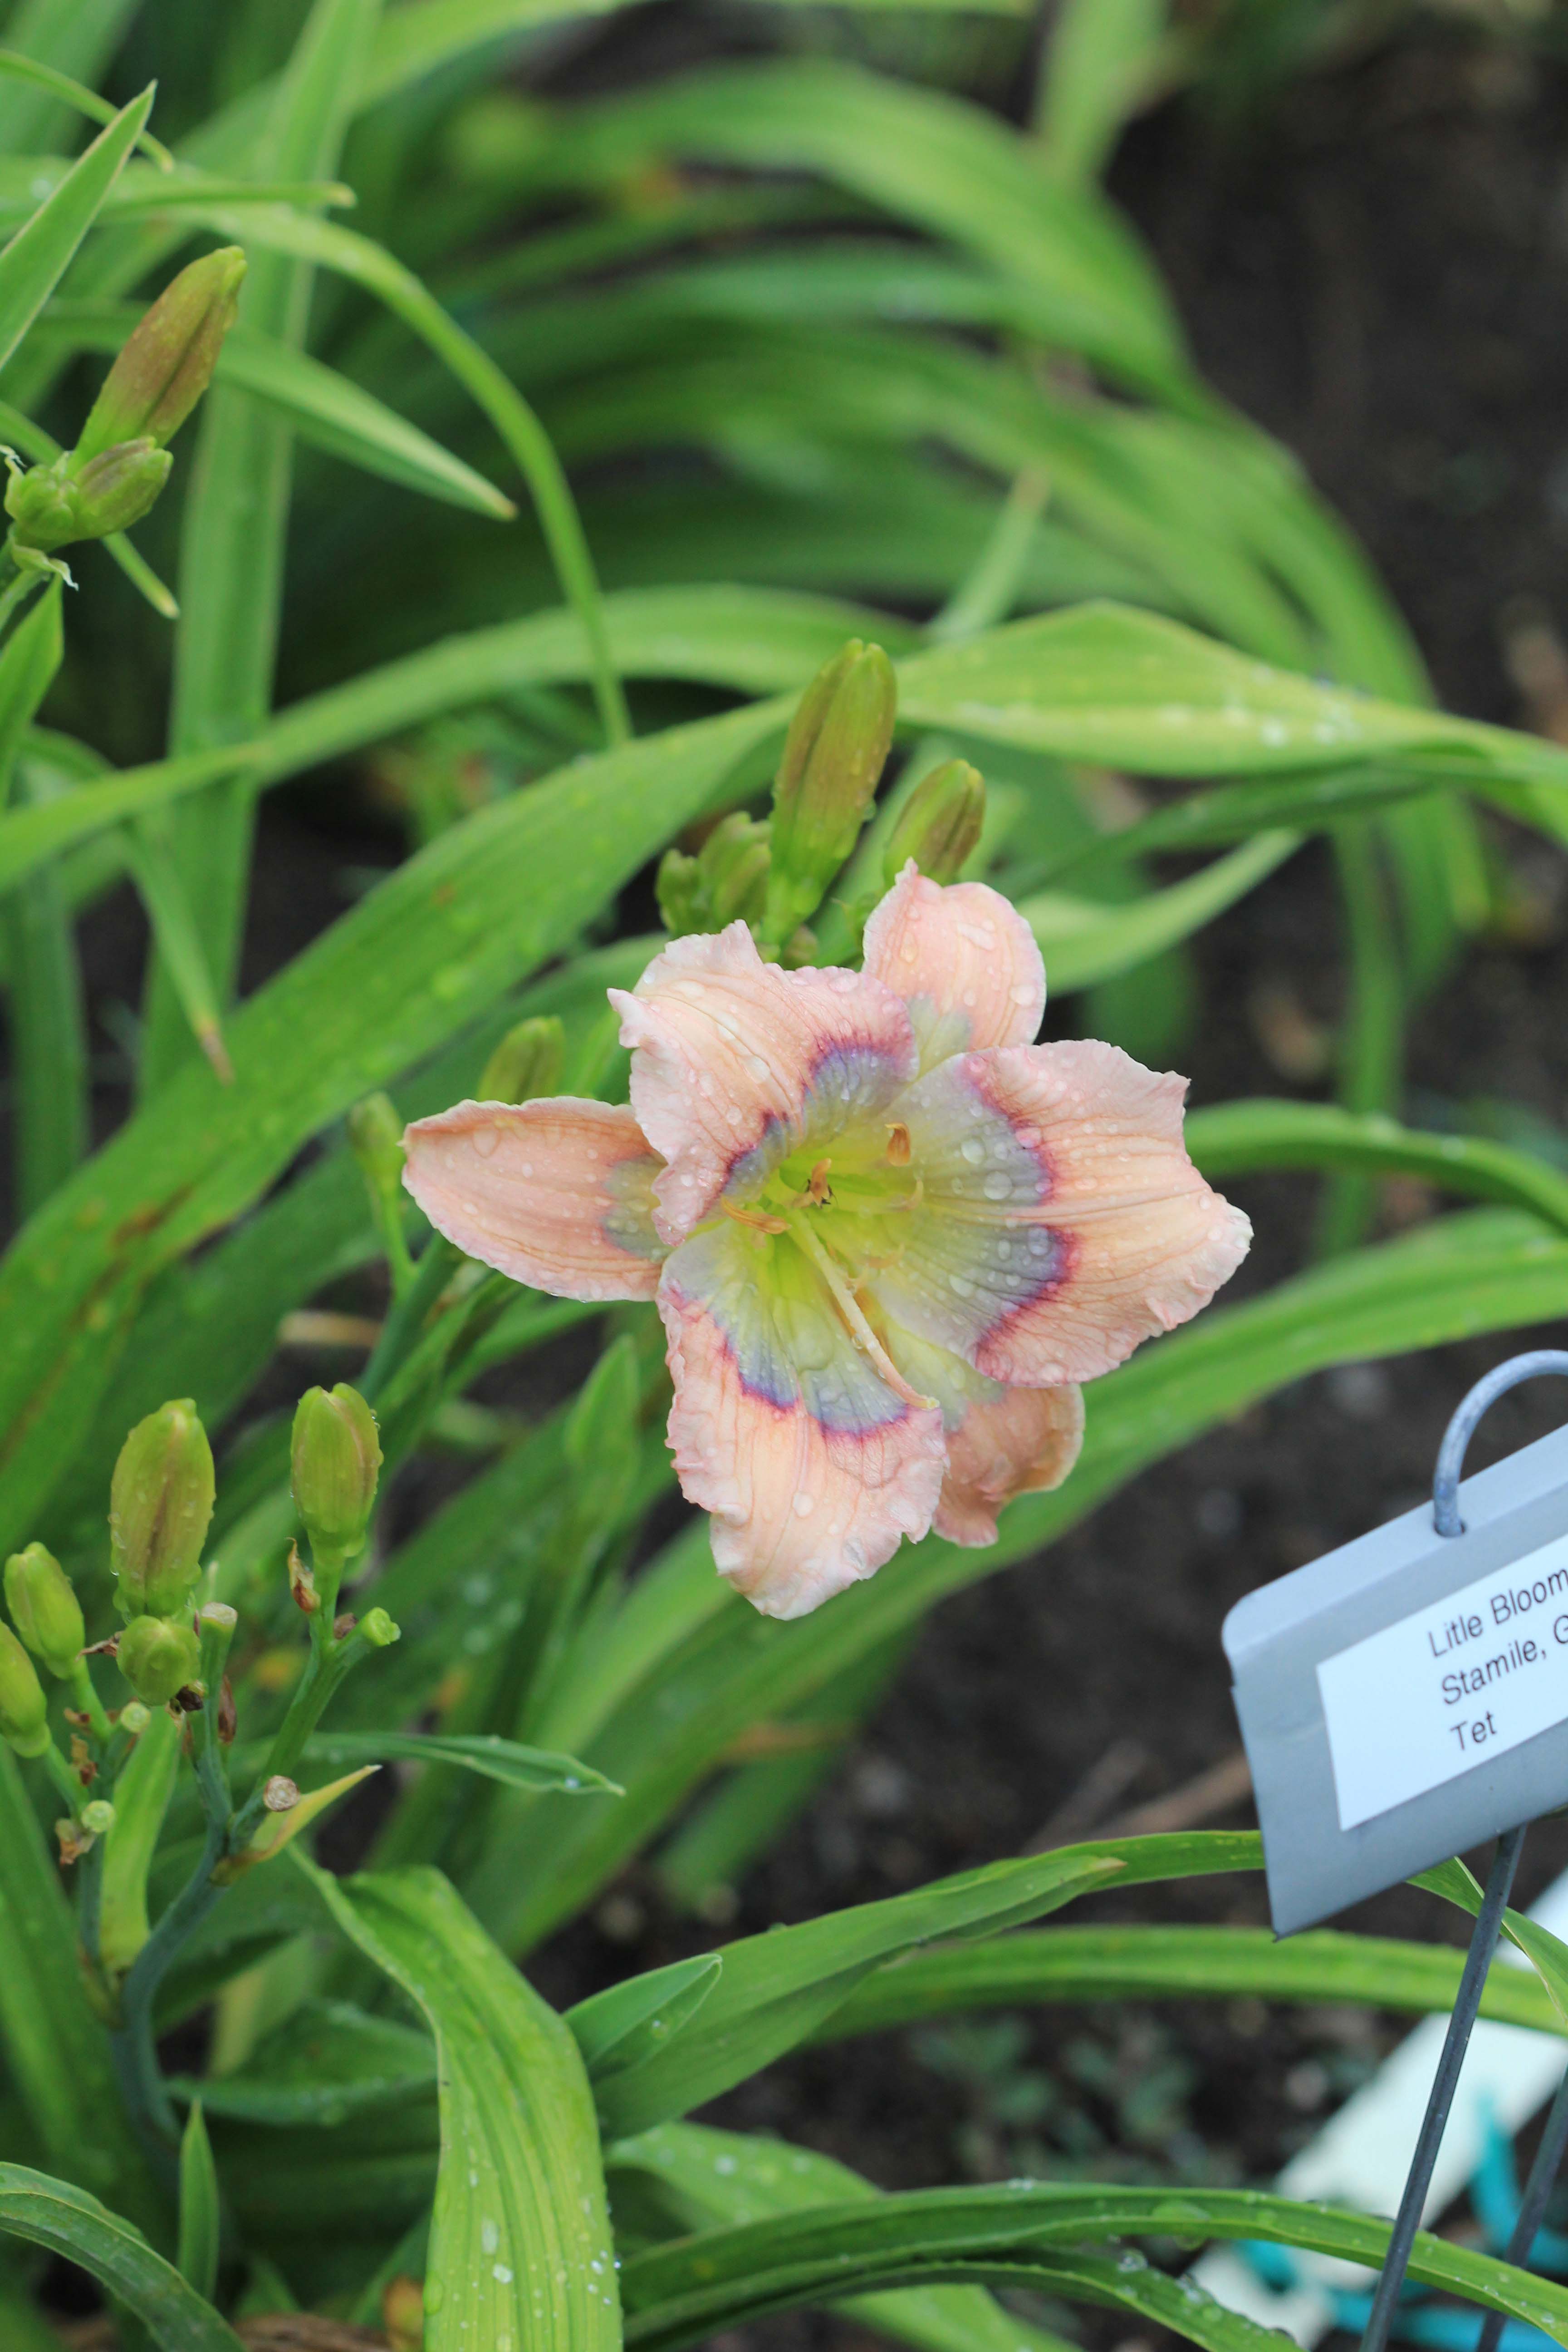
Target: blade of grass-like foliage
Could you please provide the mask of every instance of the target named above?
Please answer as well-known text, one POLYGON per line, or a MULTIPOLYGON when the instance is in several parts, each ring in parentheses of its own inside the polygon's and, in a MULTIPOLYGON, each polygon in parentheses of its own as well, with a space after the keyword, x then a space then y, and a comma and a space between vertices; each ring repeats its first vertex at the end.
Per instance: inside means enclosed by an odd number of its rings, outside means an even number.
POLYGON ((215 2297, 217 2278, 220 2238, 220 2196, 217 2177, 200 2099, 193 2103, 182 2137, 179 2164, 180 2203, 177 2266, 182 2278, 209 2305, 215 2297))
MULTIPOLYGON (((828 2157, 773 2138, 669 2123, 610 2148, 605 2162, 617 2207, 633 2193, 638 2223, 656 2216, 658 2236, 688 2234, 719 2223, 751 2221, 778 2212, 877 2197, 872 2184, 828 2157)), ((854 2322, 928 2352, 1063 2352, 1063 2339, 1004 2310, 983 2289, 929 2286, 868 2297, 850 2297, 834 2307, 854 2322)))
POLYGON ((1300 845, 1298 834, 1277 831, 1264 832, 1184 880, 1119 908, 1062 893, 1040 893, 1021 900, 1018 910, 1030 926, 1046 959, 1049 985, 1058 996, 1094 985, 1130 970, 1186 939, 1258 885, 1300 845))
POLYGON ((569 2352, 619 2347, 619 2303, 596 2128, 583 2063, 566 2026, 505 1959, 437 1872, 419 1870, 337 1881, 311 1873, 323 1901, 345 1936, 421 2009, 437 2040, 440 2079, 442 2152, 425 2288, 427 2352, 474 2352, 477 2346, 550 2340, 569 2352))
POLYGON ((80 1967, 75 1922, 14 1756, 7 1748, 0 1752, 0 1925, 6 1961, 0 1972, 0 2032, 6 2067, 49 2163, 148 2227, 160 2226, 162 2211, 142 2158, 125 2122, 103 2025, 88 2001, 80 1967))
POLYGON ((217 991, 207 965, 201 929, 176 865, 169 835, 170 811, 156 808, 134 819, 126 829, 126 864, 147 918, 158 954, 193 1036, 219 1078, 227 1085, 234 1075, 224 1042, 217 991))
POLYGON ((305 1759, 328 1764, 395 1760, 455 1766, 516 1789, 572 1794, 618 1794, 615 1785, 573 1758, 538 1749, 498 1737, 389 1732, 331 1732, 315 1735, 306 1746, 305 1759))
POLYGON ((568 2019, 593 2083, 597 2084, 643 2064, 650 2054, 668 2043, 689 2025, 715 1990, 723 1969, 722 1955, 711 1952, 639 1975, 584 2003, 568 2019))
POLYGON ((1030 878, 1053 887, 1077 880, 1087 871, 1158 852, 1182 852, 1244 839, 1274 826, 1303 832, 1325 830, 1346 816, 1375 811, 1443 791, 1441 782, 1430 776, 1367 765, 1313 774, 1230 784, 1194 792, 1117 832, 1100 835, 1055 860, 1043 875, 1033 869, 1030 878))
MULTIPOLYGON (((26 889, 11 894, 3 912, 8 970, 7 1028, 11 1059, 16 1202, 23 1220, 67 1180, 87 1152, 89 1133, 88 1062, 82 985, 71 920, 58 870, 50 866, 26 889)), ((0 808, 14 798, 26 804, 41 780, 39 772, 18 761, 23 740, 58 669, 63 654, 60 583, 55 582, 13 632, 0 655, 0 808)))
POLYGON ((1529 1209, 1559 1232, 1568 1232, 1568 1178, 1534 1155, 1483 1138, 1420 1132, 1380 1115, 1359 1115, 1334 1105, 1260 1099, 1237 1101, 1189 1114, 1185 1133, 1188 1149, 1204 1173, 1220 1179, 1236 1172, 1286 1168, 1416 1175, 1444 1191, 1529 1209))
POLYGON ((326 2125, 435 2095, 437 2080, 436 2048, 428 2034, 386 2017, 374 2015, 345 2002, 308 2000, 258 2045, 244 2071, 206 2080, 174 2079, 170 2087, 176 2099, 201 2100, 208 2113, 275 2126, 326 2125))
MULTIPOLYGON (((1542 1924, 1510 1909, 1504 1913, 1502 1933, 1535 1969, 1563 2026, 1568 2029, 1568 1945, 1542 1924)), ((1479 1885, 1462 1860, 1457 1857, 1419 1875, 1410 1883, 1437 1895, 1476 1916, 1484 1899, 1479 1885)))
MULTIPOLYGON (((94 84, 111 56, 136 5, 136 0, 22 0, 6 23, 6 39, 11 49, 48 74, 68 77, 76 87, 94 84)), ((47 94, 51 86, 33 87, 9 80, 0 88, 0 153, 45 146, 64 121, 57 99, 65 93, 47 94)))
MULTIPOLYGON (((112 122, 116 110, 94 89, 51 65, 8 47, 0 49, 0 81, 26 83, 36 91, 43 91, 78 113, 102 125, 112 122)), ((136 145, 164 171, 173 170, 174 160, 168 148, 144 130, 136 145)), ((6 151, 26 143, 5 136, 2 143, 6 151)), ((0 100, 0 130, 4 130, 6 107, 0 100)), ((56 6, 52 13, 59 18, 69 13, 56 6)))
POLYGON ((1222 1418, 1317 1368, 1433 1345, 1465 1333, 1533 1325, 1568 1309, 1568 1247, 1531 1217, 1491 1210, 1461 1212, 1399 1241, 1356 1252, 1242 1307, 1211 1310, 1192 1328, 1155 1343, 1089 1391, 1085 1450, 1072 1478, 1053 1495, 1016 1501, 1003 1519, 997 1546, 970 1554, 930 1536, 900 1555, 898 1578, 878 1578, 789 1631, 784 1643, 741 1601, 712 1603, 704 1530, 699 1528, 670 1559, 673 1592, 694 1612, 695 1625, 659 1663, 657 1719, 647 1691, 633 1684, 595 1734, 586 1729, 581 1706, 568 1732, 558 1717, 542 1736, 564 1741, 626 1788, 625 1799, 587 1825, 579 1814, 554 1825, 548 1874, 520 1864, 514 1822, 502 1808, 494 1848, 464 1883, 468 1898, 509 1948, 521 1949, 579 1907, 719 1766, 747 1727, 779 1716, 952 1591, 1040 1549, 1134 1474, 1222 1418))
MULTIPOLYGON (((1170 1855, 1156 1839, 1136 1853, 1137 1841, 1065 1848, 1051 1854, 994 1864, 897 1897, 732 1942, 722 1949, 722 1970, 705 2000, 683 2028, 650 2048, 641 2061, 595 2083, 595 2097, 605 2131, 615 2136, 668 2119, 717 2096, 812 2034, 870 1971, 919 1944, 950 1934, 981 1937, 1044 1915, 1086 1892, 1161 1872, 1170 1855)), ((621 2005, 624 1988, 580 2004, 567 2018, 574 2029, 582 2020, 591 2038, 599 2004, 621 2005)))
MULTIPOLYGON (((607 635, 596 572, 561 461, 536 413, 485 350, 460 328, 418 278, 384 248, 332 223, 277 212, 264 222, 251 221, 249 234, 277 249, 332 268, 384 302, 437 355, 487 417, 527 483, 563 593, 582 622, 592 653, 591 677, 606 740, 611 745, 627 739, 630 725, 607 635)), ((239 217, 215 208, 210 216, 215 223, 239 217)))
MULTIPOLYGON (((261 726, 270 702, 279 614, 290 473, 290 430, 273 410, 235 386, 210 391, 204 402, 192 483, 184 515, 170 751, 175 757, 248 737, 261 726)), ((267 129, 251 160, 257 178, 317 177, 334 169, 380 0, 316 0, 272 103, 267 129)), ((179 813, 172 844, 175 870, 198 919, 201 952, 223 1008, 232 995, 248 877, 252 808, 245 792, 223 782, 179 813)), ((312 289, 310 267, 274 251, 251 257, 242 307, 248 326, 289 346, 303 344, 312 289)), ((142 1093, 153 1094, 188 1055, 191 1040, 178 985, 165 958, 158 956, 149 967, 138 1081, 142 1093)))
POLYGON ((161 2352, 241 2352, 240 2339, 214 2308, 122 2217, 68 2183, 19 2166, 0 2164, 0 2230, 44 2247, 95 2276, 107 2292, 144 2324, 161 2352))
MULTIPOLYGON (((515 174, 524 186, 549 181, 552 172, 577 186, 682 159, 823 173, 903 221, 984 257, 1006 275, 1029 280, 1055 306, 1054 341, 1120 375, 1201 409, 1209 404, 1187 371, 1179 331, 1163 289, 1130 230, 1093 196, 1047 183, 1022 142, 982 108, 953 96, 876 76, 842 60, 791 59, 711 68, 615 99, 562 110, 553 145, 535 119, 531 133, 519 117, 515 174)), ((500 108, 489 109, 483 168, 503 181, 508 170, 500 108)))
POLYGON ((117 114, 0 253, 0 368, 8 361, 63 274, 101 208, 148 119, 154 93, 149 89, 117 114))
MULTIPOLYGON (((288 420, 300 439, 374 474, 441 500, 504 520, 516 514, 513 503, 458 457, 333 369, 252 328, 239 327, 226 337, 216 367, 216 381, 233 384, 266 402, 288 420)), ((139 315, 132 305, 56 299, 35 331, 35 343, 58 340, 61 349, 118 352, 139 315)))
MULTIPOLYGON (((1377 2268, 1388 2244, 1390 2223, 1331 2206, 1294 2201, 1259 2191, 1122 2188, 1012 2182, 1000 2189, 921 2190, 821 2207, 720 2229, 635 2256, 623 2272, 628 2344, 680 2346, 721 2325, 872 2285, 961 2275, 1020 2285, 1059 2276, 1051 2257, 1056 2247, 1131 2235, 1167 2237, 1190 2245, 1213 2236, 1287 2244, 1377 2268)), ((1555 2343, 1568 2342, 1568 2289, 1422 2231, 1410 2264, 1412 2278, 1542 2327, 1555 2343)), ((1186 2281, 1163 2279, 1177 2315, 1169 2324, 1201 2343, 1221 2342, 1228 2315, 1186 2281)))
MULTIPOLYGON (((237 181, 225 175, 130 163, 104 197, 97 220, 101 227, 128 215, 174 214, 222 205, 229 206, 348 205, 354 202, 353 192, 340 182, 326 180, 237 181)), ((33 157, 0 161, 0 222, 25 217, 35 208, 41 192, 62 184, 70 168, 61 158, 33 157)))
MULTIPOLYGON (((916 1953, 868 1979, 816 2032, 815 2041, 826 2042, 978 2009, 1128 1999, 1257 1997, 1274 2001, 1352 2002, 1415 2013, 1443 2013, 1452 2008, 1463 1963, 1462 1951, 1322 1929, 1279 1942, 1266 1928, 1132 1926, 1025 1931, 980 1945, 956 1945, 916 1953)), ((1528 1971, 1510 1967, 1492 1969, 1482 1995, 1482 2013, 1501 2021, 1561 2035, 1568 2027, 1541 1983, 1528 1971)))
POLYGON ((1100 175, 1125 119, 1140 100, 1155 68, 1166 30, 1166 0, 1068 0, 1055 20, 1047 50, 1035 122, 1044 164, 1050 175, 1068 185, 1091 185, 1100 175))

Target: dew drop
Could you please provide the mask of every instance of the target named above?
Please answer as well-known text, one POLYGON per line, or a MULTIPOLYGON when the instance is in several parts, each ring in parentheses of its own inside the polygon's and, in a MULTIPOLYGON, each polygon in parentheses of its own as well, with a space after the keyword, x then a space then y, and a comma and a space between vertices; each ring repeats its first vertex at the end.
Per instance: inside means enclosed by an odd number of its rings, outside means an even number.
POLYGON ((499 1129, 491 1126, 475 1129, 472 1134, 473 1149, 479 1157, 488 1160, 494 1156, 500 1140, 499 1129))
POLYGON ((961 1146, 962 1156, 973 1165, 980 1165, 985 1157, 984 1147, 980 1139, 972 1136, 964 1139, 961 1146))
POLYGON ((812 1515, 816 1507, 816 1498, 806 1492, 797 1492, 793 1500, 793 1507, 796 1516, 805 1518, 812 1515))

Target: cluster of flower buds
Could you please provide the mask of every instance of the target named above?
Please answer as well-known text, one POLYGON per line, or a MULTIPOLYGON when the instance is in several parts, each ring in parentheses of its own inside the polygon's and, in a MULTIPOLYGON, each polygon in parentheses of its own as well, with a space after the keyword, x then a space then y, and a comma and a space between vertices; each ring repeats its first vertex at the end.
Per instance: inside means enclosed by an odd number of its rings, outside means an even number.
MULTIPOLYGON (((718 932, 737 919, 747 922, 763 946, 788 965, 812 960, 816 942, 806 928, 857 845, 890 747, 896 715, 896 678, 883 649, 851 639, 807 686, 792 720, 774 781, 773 817, 761 821, 737 811, 712 826, 693 854, 671 848, 659 865, 657 890, 661 917, 672 936, 718 932)), ((888 835, 877 874, 856 882, 851 914, 861 918, 911 859, 925 877, 942 885, 956 880, 979 843, 985 810, 984 784, 977 769, 955 758, 931 771, 906 802, 888 835)))
POLYGON ((479 1083, 478 1100, 516 1105, 557 1092, 565 1056, 565 1032, 560 1018, 552 1016, 534 1016, 516 1024, 503 1035, 489 1056, 479 1083))
POLYGON ((83 1616, 75 1591, 61 1566, 42 1544, 34 1542, 6 1561, 4 1579, 6 1602, 16 1631, 0 1623, 0 1736, 24 1757, 41 1754, 49 1742, 46 1696, 32 1658, 40 1659, 51 1675, 63 1680, 74 1675, 86 1640, 83 1616))
POLYGON ((234 322, 246 258, 232 247, 196 260, 176 277, 140 321, 115 361, 75 447, 47 465, 13 472, 4 501, 13 523, 9 544, 18 557, 46 557, 63 546, 127 530, 145 516, 166 484, 172 463, 165 447, 210 383, 225 336, 234 322))
POLYGON ((321 1603, 330 1601, 344 1566, 363 1550, 367 1539, 377 1491, 382 1455, 375 1417, 367 1402, 352 1386, 340 1382, 331 1392, 313 1387, 300 1401, 292 1427, 291 1485, 295 1504, 310 1548, 321 1603))

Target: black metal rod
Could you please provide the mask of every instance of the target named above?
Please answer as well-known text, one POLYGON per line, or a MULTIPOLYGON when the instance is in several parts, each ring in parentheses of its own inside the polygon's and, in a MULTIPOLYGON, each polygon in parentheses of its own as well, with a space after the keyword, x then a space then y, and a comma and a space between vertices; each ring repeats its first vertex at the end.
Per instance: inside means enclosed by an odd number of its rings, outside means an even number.
POLYGON ((1504 1833, 1500 1840, 1471 1939, 1438 2065, 1362 2344, 1362 2352, 1384 2352, 1462 2064, 1477 2016, 1487 1974, 1495 1951, 1525 1832, 1523 1825, 1504 1833))
MULTIPOLYGON (((1505 2256, 1510 2264, 1526 2267, 1568 2144, 1568 2074, 1566 2071, 1553 2101, 1531 2168, 1505 2256)), ((1494 2311, 1486 2316, 1475 2352, 1497 2352, 1506 2315, 1494 2311)))

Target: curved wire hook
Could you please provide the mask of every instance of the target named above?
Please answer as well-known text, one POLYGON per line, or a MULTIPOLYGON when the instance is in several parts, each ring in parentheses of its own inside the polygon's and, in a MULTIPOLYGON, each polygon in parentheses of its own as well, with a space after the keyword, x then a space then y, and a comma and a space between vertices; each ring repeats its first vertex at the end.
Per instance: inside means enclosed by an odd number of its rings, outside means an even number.
POLYGON ((1465 1531, 1458 1503, 1458 1487, 1468 1445, 1482 1416, 1500 1397, 1528 1379, 1545 1374, 1568 1375, 1568 1350, 1541 1349, 1523 1353, 1504 1362, 1477 1382, 1465 1396, 1449 1421, 1439 1449, 1433 1486, 1434 1515, 1436 1532, 1447 1538, 1458 1537, 1465 1531))

